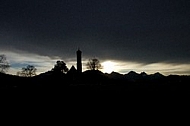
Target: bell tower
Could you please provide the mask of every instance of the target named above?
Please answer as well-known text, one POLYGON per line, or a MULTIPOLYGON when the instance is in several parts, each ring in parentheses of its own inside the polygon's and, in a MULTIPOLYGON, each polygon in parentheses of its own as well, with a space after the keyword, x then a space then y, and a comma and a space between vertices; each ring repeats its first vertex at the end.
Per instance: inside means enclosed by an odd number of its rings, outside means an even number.
POLYGON ((78 73, 82 73, 82 55, 81 57, 82 53, 82 50, 81 52, 79 48, 76 53, 77 55, 77 71, 78 73))

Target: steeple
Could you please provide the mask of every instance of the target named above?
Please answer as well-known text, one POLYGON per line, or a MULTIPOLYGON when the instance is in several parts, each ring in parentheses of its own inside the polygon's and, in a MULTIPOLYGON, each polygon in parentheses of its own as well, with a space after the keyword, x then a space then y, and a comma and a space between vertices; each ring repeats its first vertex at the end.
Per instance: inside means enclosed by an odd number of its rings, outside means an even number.
POLYGON ((77 55, 77 72, 81 73, 82 71, 82 58, 81 54, 82 56, 82 51, 80 51, 79 47, 76 53, 77 55))

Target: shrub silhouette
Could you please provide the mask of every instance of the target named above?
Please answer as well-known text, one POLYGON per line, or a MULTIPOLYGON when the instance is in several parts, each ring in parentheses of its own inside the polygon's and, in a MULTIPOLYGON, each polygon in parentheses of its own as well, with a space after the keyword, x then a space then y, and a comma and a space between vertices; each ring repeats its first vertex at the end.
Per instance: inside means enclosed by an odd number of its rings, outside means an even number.
POLYGON ((29 77, 35 76, 36 74, 37 69, 33 66, 31 65, 26 66, 28 67, 23 67, 21 72, 17 72, 17 74, 18 76, 29 77))
POLYGON ((6 73, 6 72, 10 67, 9 63, 7 62, 6 57, 5 55, 0 55, 0 72, 2 73, 6 73))
POLYGON ((52 68, 52 71, 57 72, 61 72, 65 73, 68 72, 68 69, 65 62, 63 61, 58 60, 54 66, 54 68, 52 68))
POLYGON ((99 60, 96 58, 92 58, 94 59, 89 59, 89 60, 86 65, 87 65, 87 69, 92 70, 98 70, 102 68, 102 65, 101 65, 99 60))

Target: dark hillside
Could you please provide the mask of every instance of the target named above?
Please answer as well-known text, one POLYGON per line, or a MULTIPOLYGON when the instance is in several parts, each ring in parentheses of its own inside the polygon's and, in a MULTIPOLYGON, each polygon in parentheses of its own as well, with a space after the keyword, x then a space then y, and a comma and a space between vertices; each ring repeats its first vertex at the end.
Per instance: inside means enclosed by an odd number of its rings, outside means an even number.
POLYGON ((70 74, 56 73, 49 71, 48 72, 29 78, 4 74, 0 74, 1 82, 1 102, 6 113, 10 113, 6 117, 8 124, 12 125, 19 124, 29 125, 44 124, 54 124, 62 122, 63 118, 67 120, 79 119, 81 121, 81 119, 93 120, 95 119, 94 114, 99 115, 98 118, 106 118, 100 113, 105 112, 106 117, 113 116, 113 112, 127 112, 131 117, 131 114, 148 113, 150 110, 152 115, 162 114, 162 118, 164 112, 169 111, 173 113, 186 108, 190 94, 190 76, 184 76, 173 75, 167 76, 161 76, 157 74, 149 75, 144 74, 130 73, 130 75, 122 75, 117 73, 105 74, 99 71, 86 71, 80 74, 76 73, 74 75, 70 74), (82 112, 84 116, 80 117, 82 112))
POLYGON ((129 72, 128 74, 124 75, 117 73, 105 74, 100 71, 86 71, 80 74, 79 73, 69 74, 57 73, 50 71, 30 78, 4 74, 2 72, 0 75, 1 81, 0 90, 6 90, 13 89, 11 90, 32 91, 51 91, 56 93, 60 92, 77 93, 75 94, 82 93, 87 93, 85 92, 91 93, 96 92, 105 94, 108 93, 128 94, 143 95, 147 95, 151 94, 158 95, 189 95, 190 89, 190 76, 182 76, 176 75, 164 76, 158 73, 150 75, 145 74, 138 74, 134 72, 129 72))

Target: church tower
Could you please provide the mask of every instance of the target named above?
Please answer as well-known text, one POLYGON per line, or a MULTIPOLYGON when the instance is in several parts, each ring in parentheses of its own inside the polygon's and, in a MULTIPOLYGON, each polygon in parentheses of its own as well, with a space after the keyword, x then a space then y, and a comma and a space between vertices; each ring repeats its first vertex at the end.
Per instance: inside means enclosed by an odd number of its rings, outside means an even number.
POLYGON ((78 49, 76 53, 77 55, 77 72, 80 73, 82 72, 82 58, 81 54, 82 56, 82 51, 81 51, 78 49))

